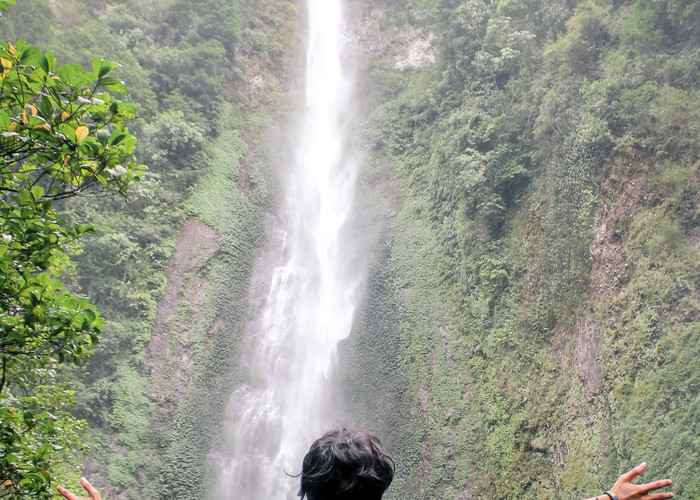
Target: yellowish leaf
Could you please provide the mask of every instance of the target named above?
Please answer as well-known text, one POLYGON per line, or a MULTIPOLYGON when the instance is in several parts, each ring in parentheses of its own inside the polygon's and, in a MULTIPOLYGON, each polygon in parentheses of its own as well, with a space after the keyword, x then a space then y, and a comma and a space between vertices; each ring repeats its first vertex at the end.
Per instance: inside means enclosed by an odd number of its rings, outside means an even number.
POLYGON ((8 51, 11 55, 15 55, 16 53, 16 51, 14 47, 11 43, 8 42, 8 51))
POLYGON ((83 125, 76 127, 76 141, 79 143, 87 137, 88 133, 89 132, 87 127, 83 125))
POLYGON ((23 123, 25 123, 25 125, 28 121, 26 113, 26 110, 23 110, 22 115, 23 123))
POLYGON ((10 486, 12 483, 12 481, 8 479, 3 482, 4 487, 5 486, 10 486))
POLYGON ((67 111, 63 111, 61 114, 61 119, 65 121, 66 120, 72 116, 67 111))
POLYGON ((12 66, 12 61, 4 58, 0 58, 0 63, 2 66, 2 70, 3 68, 2 74, 0 78, 5 78, 9 72, 12 66))
POLYGON ((16 128, 16 124, 15 122, 11 122, 8 129, 9 129, 10 132, 14 131, 16 128))
POLYGON ((28 104, 29 110, 30 108, 31 114, 32 116, 36 116, 37 112, 37 108, 33 105, 32 104, 28 104))

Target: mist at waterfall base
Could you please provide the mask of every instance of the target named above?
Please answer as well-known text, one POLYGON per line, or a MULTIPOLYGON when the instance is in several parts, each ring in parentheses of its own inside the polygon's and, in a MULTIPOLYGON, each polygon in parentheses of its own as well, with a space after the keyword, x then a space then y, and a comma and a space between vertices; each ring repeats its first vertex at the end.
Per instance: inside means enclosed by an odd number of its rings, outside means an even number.
POLYGON ((217 469, 213 497, 218 500, 279 500, 296 498, 299 480, 288 475, 300 473, 302 457, 314 439, 343 420, 330 378, 338 342, 349 335, 360 292, 363 271, 357 268, 351 237, 346 234, 352 212, 358 164, 348 150, 346 129, 352 87, 350 76, 343 64, 345 39, 341 0, 308 0, 308 42, 306 64, 306 106, 295 148, 294 160, 285 176, 286 201, 280 216, 274 220, 268 256, 272 254, 278 264, 269 275, 269 287, 259 316, 248 329, 255 337, 244 363, 249 369, 248 382, 239 386, 232 394, 225 419, 225 430, 212 459, 217 469))

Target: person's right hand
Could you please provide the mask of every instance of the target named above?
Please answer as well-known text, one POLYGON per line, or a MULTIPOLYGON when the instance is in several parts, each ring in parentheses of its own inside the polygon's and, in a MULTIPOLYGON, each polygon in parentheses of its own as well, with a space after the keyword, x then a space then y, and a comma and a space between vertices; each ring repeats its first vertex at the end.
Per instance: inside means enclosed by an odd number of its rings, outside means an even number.
POLYGON ((81 484, 88 493, 90 497, 84 498, 78 497, 71 493, 61 486, 57 487, 58 491, 68 500, 101 500, 100 494, 85 478, 81 478, 81 484))
MULTIPOLYGON (((657 500, 674 498, 674 494, 670 492, 651 494, 652 491, 671 485, 672 481, 668 479, 659 480, 654 482, 640 485, 632 484, 632 481, 644 471, 646 467, 646 461, 626 473, 620 476, 610 491, 616 494, 619 500, 657 500)), ((607 495, 602 495, 600 499, 607 499, 607 495)))

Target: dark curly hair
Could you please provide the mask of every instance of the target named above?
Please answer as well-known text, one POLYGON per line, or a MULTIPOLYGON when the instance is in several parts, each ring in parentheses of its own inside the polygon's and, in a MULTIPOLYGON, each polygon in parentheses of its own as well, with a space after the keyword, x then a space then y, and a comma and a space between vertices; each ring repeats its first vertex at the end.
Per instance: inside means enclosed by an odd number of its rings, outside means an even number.
POLYGON ((377 437, 366 431, 360 430, 349 430, 344 428, 329 431, 314 442, 304 459, 301 477, 301 487, 298 494, 302 499, 315 500, 380 500, 383 494, 392 482, 395 468, 393 461, 385 452, 381 443, 377 437))

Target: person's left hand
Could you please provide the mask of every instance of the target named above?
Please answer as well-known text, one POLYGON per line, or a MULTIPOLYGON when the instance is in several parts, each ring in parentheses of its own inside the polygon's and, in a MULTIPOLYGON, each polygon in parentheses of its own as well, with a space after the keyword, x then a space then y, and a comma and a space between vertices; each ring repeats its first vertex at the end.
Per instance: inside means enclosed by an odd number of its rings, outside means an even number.
POLYGON ((82 498, 77 496, 69 492, 61 486, 57 487, 58 491, 68 500, 101 500, 100 493, 84 478, 81 479, 81 484, 88 493, 90 497, 82 498))
POLYGON ((669 499, 674 497, 673 492, 651 493, 655 490, 671 485, 672 481, 668 479, 659 480, 651 483, 638 485, 633 484, 632 480, 643 473, 646 467, 646 461, 621 476, 612 488, 612 491, 617 494, 619 500, 656 500, 669 499))

